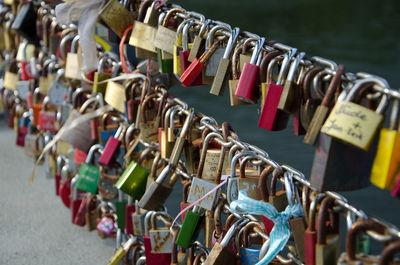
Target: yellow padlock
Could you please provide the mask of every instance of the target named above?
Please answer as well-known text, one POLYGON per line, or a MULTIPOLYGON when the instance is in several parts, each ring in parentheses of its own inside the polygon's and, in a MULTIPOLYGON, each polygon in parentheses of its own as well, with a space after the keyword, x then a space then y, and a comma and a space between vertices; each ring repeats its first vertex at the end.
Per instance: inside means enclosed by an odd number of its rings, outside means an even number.
POLYGON ((321 132, 343 141, 348 144, 352 145, 365 151, 368 151, 372 142, 376 135, 378 129, 384 118, 383 113, 389 101, 387 95, 383 94, 377 110, 374 111, 358 104, 351 102, 360 91, 361 88, 365 89, 365 85, 368 85, 368 89, 373 89, 373 85, 377 84, 382 87, 387 87, 386 83, 382 80, 370 77, 356 81, 354 85, 346 97, 345 100, 337 102, 321 130, 321 132))
POLYGON ((370 179, 371 183, 378 187, 382 189, 392 189, 394 184, 392 182, 400 164, 400 139, 399 114, 399 107, 400 101, 397 99, 395 99, 393 104, 389 128, 382 128, 380 132, 380 136, 378 146, 377 153, 374 160, 370 179))

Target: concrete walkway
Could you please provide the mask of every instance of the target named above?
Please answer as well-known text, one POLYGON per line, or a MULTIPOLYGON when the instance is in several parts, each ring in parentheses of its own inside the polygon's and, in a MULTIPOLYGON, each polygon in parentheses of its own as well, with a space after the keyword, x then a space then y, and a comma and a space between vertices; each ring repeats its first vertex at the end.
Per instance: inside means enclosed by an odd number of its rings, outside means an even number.
POLYGON ((0 176, 1 180, 0 191, 0 264, 48 265, 95 264, 106 264, 108 259, 114 254, 115 239, 104 240, 98 237, 96 231, 88 232, 85 227, 76 226, 71 223, 71 212, 62 203, 59 197, 54 194, 54 180, 46 178, 44 167, 39 167, 33 183, 28 181, 33 165, 33 160, 26 156, 23 149, 15 145, 15 133, 7 127, 4 117, 0 115, 0 176))

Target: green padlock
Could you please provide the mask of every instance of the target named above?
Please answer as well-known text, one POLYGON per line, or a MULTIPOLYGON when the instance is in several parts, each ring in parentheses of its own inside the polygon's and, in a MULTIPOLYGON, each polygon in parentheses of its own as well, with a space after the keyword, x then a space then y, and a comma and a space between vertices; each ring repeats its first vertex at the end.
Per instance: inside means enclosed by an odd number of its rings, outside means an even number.
POLYGON ((200 230, 203 220, 204 215, 200 212, 201 208, 199 206, 195 206, 192 211, 187 211, 185 218, 176 240, 176 244, 184 248, 188 248, 192 242, 196 239, 200 231, 200 230))
POLYGON ((89 192, 93 194, 96 194, 98 186, 99 176, 100 178, 100 172, 98 167, 92 164, 94 161, 94 154, 103 148, 100 144, 96 144, 91 147, 88 154, 87 158, 85 162, 81 164, 78 175, 78 178, 75 184, 75 187, 81 190, 89 192))
POLYGON ((159 67, 159 69, 161 73, 172 73, 173 71, 173 55, 167 52, 160 50, 162 49, 157 49, 157 59, 159 67))
POLYGON ((127 202, 128 201, 124 200, 124 196, 123 192, 119 190, 118 193, 118 200, 116 203, 117 222, 117 227, 123 231, 124 231, 125 227, 125 219, 126 221, 125 214, 126 213, 125 209, 127 202))
POLYGON ((146 149, 142 151, 142 152, 139 158, 136 162, 132 161, 123 173, 115 185, 118 189, 126 193, 136 200, 140 200, 146 190, 147 178, 150 172, 141 166, 142 163, 150 152, 150 149, 146 149))

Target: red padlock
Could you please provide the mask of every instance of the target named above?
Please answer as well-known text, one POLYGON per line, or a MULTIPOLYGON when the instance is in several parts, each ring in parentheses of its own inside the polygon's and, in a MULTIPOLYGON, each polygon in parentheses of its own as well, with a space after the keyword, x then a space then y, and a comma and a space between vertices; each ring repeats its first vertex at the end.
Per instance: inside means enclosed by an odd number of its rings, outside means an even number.
POLYGON ((180 80, 183 86, 186 87, 191 85, 201 73, 205 64, 218 47, 219 41, 216 42, 215 41, 211 47, 210 47, 208 51, 206 51, 201 55, 199 59, 196 58, 182 74, 180 78, 180 80))
POLYGON ((317 241, 316 222, 316 218, 317 206, 320 202, 325 196, 325 194, 320 193, 322 194, 315 195, 311 202, 310 207, 308 222, 308 226, 305 233, 305 263, 308 265, 315 265, 316 245, 317 241))
MULTIPOLYGON (((181 73, 184 73, 186 69, 190 66, 191 62, 188 59, 190 53, 188 37, 189 32, 189 28, 193 25, 193 20, 191 20, 184 26, 182 34, 182 50, 179 51, 180 65, 181 69, 181 73)), ((202 73, 200 73, 197 78, 195 78, 193 82, 189 85, 192 86, 198 86, 203 85, 203 82, 202 73)))
POLYGON ((259 73, 259 65, 261 62, 261 56, 259 56, 262 50, 266 38, 259 38, 254 48, 250 62, 251 63, 244 63, 243 69, 239 79, 239 81, 235 95, 241 100, 250 103, 257 104, 257 88, 260 82, 259 73))
POLYGON ((46 131, 55 132, 57 131, 56 126, 56 112, 48 109, 50 102, 49 104, 50 99, 47 95, 43 101, 42 109, 39 111, 38 118, 38 125, 41 130, 46 131))
POLYGON ((104 164, 104 165, 108 165, 118 152, 118 147, 119 149, 121 142, 123 136, 124 138, 125 127, 124 125, 120 125, 117 131, 114 136, 110 136, 104 148, 104 150, 99 159, 98 162, 104 164))
POLYGON ((286 73, 291 58, 295 53, 297 49, 292 49, 287 53, 283 56, 283 60, 281 66, 276 84, 272 83, 272 69, 275 64, 277 60, 282 59, 282 57, 279 56, 271 60, 270 66, 267 72, 267 83, 269 83, 269 87, 265 99, 263 108, 259 120, 258 127, 266 129, 271 131, 282 130, 286 128, 289 117, 289 114, 283 111, 278 109, 280 99, 283 89, 283 77, 286 73))
POLYGON ((125 207, 125 233, 128 234, 133 234, 133 226, 132 215, 135 211, 135 206, 133 202, 131 202, 132 198, 129 198, 128 202, 125 207))
POLYGON ((25 143, 25 136, 26 136, 28 132, 28 128, 26 122, 27 118, 28 120, 30 116, 29 112, 26 112, 22 115, 21 120, 21 124, 18 125, 17 135, 16 140, 16 145, 19 146, 24 147, 25 143))

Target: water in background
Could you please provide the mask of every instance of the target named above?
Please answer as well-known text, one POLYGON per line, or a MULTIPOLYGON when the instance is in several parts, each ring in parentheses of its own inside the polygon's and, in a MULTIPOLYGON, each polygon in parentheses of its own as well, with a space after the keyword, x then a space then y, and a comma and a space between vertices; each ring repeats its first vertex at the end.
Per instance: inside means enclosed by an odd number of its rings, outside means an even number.
MULTIPOLYGON (((273 39, 288 45, 295 47, 311 56, 318 55, 345 65, 347 71, 356 72, 362 71, 379 75, 387 79, 392 88, 398 88, 400 81, 399 71, 400 67, 400 2, 394 0, 372 1, 350 1, 340 0, 332 1, 300 0, 272 1, 254 0, 246 1, 204 0, 200 1, 188 0, 176 0, 173 2, 182 5, 185 9, 202 13, 208 18, 225 22, 265 37, 269 40, 273 39)), ((309 175, 314 154, 314 148, 302 143, 303 137, 293 136, 290 125, 286 131, 280 132, 270 132, 257 127, 258 117, 258 106, 252 105, 232 108, 229 104, 229 95, 226 90, 222 97, 213 96, 208 93, 209 88, 205 87, 173 88, 171 92, 191 105, 198 111, 214 117, 218 122, 229 121, 238 133, 242 140, 261 147, 268 152, 273 159, 284 162, 300 170, 307 176, 309 175)), ((379 216, 400 227, 400 200, 392 198, 389 192, 373 187, 362 190, 343 193, 351 203, 363 209, 369 214, 379 216)))

